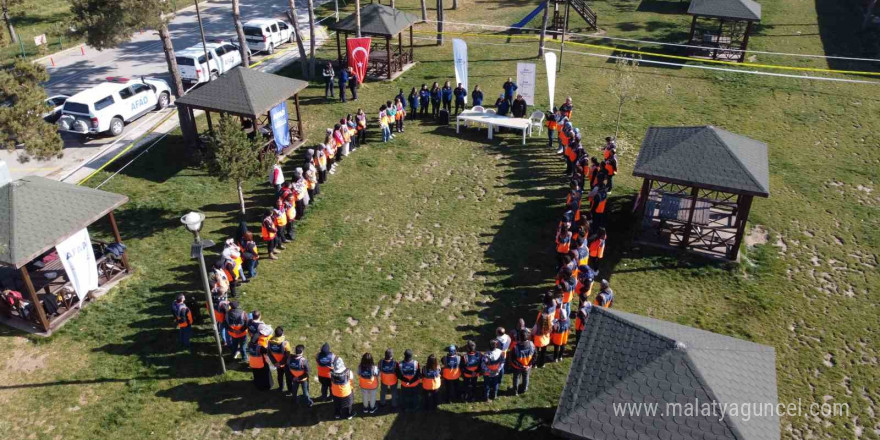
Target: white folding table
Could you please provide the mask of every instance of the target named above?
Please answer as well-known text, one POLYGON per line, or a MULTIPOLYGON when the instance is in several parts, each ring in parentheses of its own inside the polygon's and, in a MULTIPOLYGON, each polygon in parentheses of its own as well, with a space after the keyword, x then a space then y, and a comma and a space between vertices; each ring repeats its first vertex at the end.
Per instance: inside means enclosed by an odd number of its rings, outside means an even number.
POLYGON ((505 127, 515 129, 522 130, 522 144, 526 146, 526 135, 530 132, 531 122, 529 119, 508 117, 495 114, 469 111, 465 111, 456 116, 456 133, 460 133, 460 127, 461 121, 473 122, 479 124, 486 124, 488 128, 488 139, 492 140, 495 127, 505 127))

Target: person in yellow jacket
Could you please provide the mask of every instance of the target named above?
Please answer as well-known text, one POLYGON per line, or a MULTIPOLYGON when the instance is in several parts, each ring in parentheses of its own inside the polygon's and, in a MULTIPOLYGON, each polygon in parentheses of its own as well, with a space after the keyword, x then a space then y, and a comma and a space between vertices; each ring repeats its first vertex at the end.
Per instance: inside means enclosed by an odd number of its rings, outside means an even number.
POLYGON ((377 412, 376 398, 380 383, 380 375, 379 370, 374 361, 372 355, 368 352, 363 355, 358 370, 358 374, 359 386, 362 390, 363 404, 363 414, 369 414, 377 412))
POLYGON ((334 403, 334 415, 336 419, 344 418, 351 420, 354 414, 352 410, 353 402, 353 374, 345 365, 342 359, 337 357, 334 362, 333 369, 330 377, 331 383, 331 392, 334 403))

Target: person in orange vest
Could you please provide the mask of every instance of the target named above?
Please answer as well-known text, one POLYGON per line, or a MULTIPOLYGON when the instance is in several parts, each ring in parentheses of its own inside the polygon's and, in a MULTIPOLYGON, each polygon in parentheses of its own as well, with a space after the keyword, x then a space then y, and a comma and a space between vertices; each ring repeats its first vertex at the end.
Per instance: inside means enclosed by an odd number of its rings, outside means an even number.
POLYGON ((595 157, 591 157, 589 161, 589 170, 588 175, 591 189, 598 185, 600 181, 601 168, 598 159, 595 157))
POLYGON ((304 346, 300 344, 295 347, 293 354, 288 357, 287 366, 288 389, 292 392, 293 400, 297 400, 298 389, 301 387, 302 391, 302 397, 305 402, 307 407, 314 405, 309 392, 309 386, 310 370, 308 361, 304 355, 304 346))
POLYGON ((570 304, 574 297, 577 280, 574 274, 569 267, 563 267, 557 276, 556 295, 560 300, 561 308, 567 310, 565 311, 570 312, 570 304))
POLYGON ((604 227, 600 227, 595 235, 591 236, 588 240, 588 245, 590 257, 589 264, 594 270, 598 269, 600 263, 604 256, 605 246, 607 235, 606 231, 604 227))
POLYGON ((259 264, 259 252, 257 245, 251 232, 246 232, 243 237, 242 250, 242 256, 244 263, 244 269, 247 273, 248 280, 254 278, 257 274, 257 268, 259 264))
POLYGON ((564 257, 568 254, 571 248, 571 240, 572 234, 570 230, 571 226, 571 221, 566 217, 557 231, 555 242, 556 244, 557 266, 558 268, 563 266, 564 262, 563 261, 564 257))
POLYGON ((447 354, 442 357, 440 362, 442 375, 442 384, 445 391, 444 402, 451 403, 458 399, 461 370, 461 358, 457 353, 455 345, 450 345, 447 349, 447 354))
MULTIPOLYGON (((284 391, 284 383, 289 381, 287 377, 288 371, 286 367, 288 358, 291 352, 289 343, 285 338, 283 328, 280 326, 274 329, 274 335, 268 341, 267 349, 270 359, 275 367, 277 372, 278 389, 282 394, 284 391)), ((290 390, 289 385, 287 390, 290 390)))
POLYGON ((278 214, 279 218, 283 215, 285 224, 282 229, 279 225, 279 235, 280 233, 285 241, 293 241, 296 235, 295 228, 295 222, 298 216, 295 199, 294 192, 291 190, 286 199, 279 199, 282 203, 283 213, 278 214))
POLYGON ((401 397, 402 403, 400 412, 413 411, 417 410, 418 402, 418 388, 420 384, 421 374, 421 370, 418 361, 414 360, 412 350, 408 349, 404 352, 404 359, 400 362, 398 367, 399 377, 401 384, 401 397))
POLYGON ((363 355, 360 363, 358 369, 359 386, 362 390, 363 404, 364 408, 362 413, 369 414, 377 412, 376 398, 380 383, 380 373, 378 368, 375 364, 372 355, 368 352, 363 355))
POLYGON ((606 183, 607 192, 611 193, 613 186, 613 178, 617 173, 618 166, 618 162, 616 153, 616 149, 612 148, 609 152, 610 153, 606 158, 604 162, 605 170, 607 174, 606 183))
POLYGON ((324 343, 316 357, 317 368, 318 372, 318 379, 321 386, 321 394, 320 399, 325 400, 329 399, 331 384, 330 376, 334 363, 337 359, 336 355, 332 352, 328 343, 324 343))
POLYGON ((606 137, 605 139, 606 143, 603 148, 603 153, 604 159, 608 159, 611 155, 611 151, 616 149, 616 144, 612 137, 606 137))
POLYGON ((315 153, 313 161, 317 171, 318 183, 322 184, 326 182, 328 168, 327 167, 327 161, 326 148, 322 145, 318 148, 314 149, 315 153))
POLYGON ((608 280, 603 279, 600 283, 600 290, 594 302, 595 306, 606 308, 612 308, 614 301, 614 295, 613 291, 610 287, 608 280))
POLYGON ((471 340, 467 340, 465 346, 466 351, 462 356, 462 366, 463 386, 464 390, 462 394, 463 401, 473 401, 476 397, 477 380, 480 375, 481 371, 482 354, 476 350, 476 344, 471 340))
POLYGON ((354 414, 352 410, 353 402, 353 374, 345 365, 341 358, 336 357, 334 361, 332 371, 330 378, 331 384, 331 392, 334 403, 334 417, 337 419, 344 418, 349 420, 353 418, 354 414))
POLYGON ((576 338, 575 347, 578 347, 581 334, 585 328, 588 321, 590 312, 592 305, 585 296, 580 296, 579 307, 577 311, 575 325, 575 334, 576 338))
MULTIPOLYGON (((231 344, 226 324, 226 316, 230 307, 230 303, 226 295, 214 295, 212 291, 212 298, 214 317, 217 326, 218 334, 220 335, 222 344, 224 348, 231 344)), ((206 304, 206 312, 209 311, 207 303, 206 304)))
POLYGON ((587 264, 586 266, 580 267, 578 271, 576 293, 579 298, 586 298, 590 296, 593 283, 595 278, 599 273, 587 264))
POLYGON ((542 313, 532 332, 533 336, 533 342, 538 352, 537 367, 541 369, 544 365, 546 360, 546 350, 548 345, 550 345, 550 336, 552 329, 553 314, 542 313))
POLYGON ((565 118, 571 119, 572 115, 573 108, 572 97, 567 97, 564 103, 560 107, 560 112, 565 118))
POLYGON ((397 410, 398 402, 397 392, 398 388, 398 378, 399 374, 397 361, 393 359, 393 350, 389 348, 385 351, 384 358, 379 363, 380 378, 381 382, 380 389, 380 406, 385 407, 385 403, 386 395, 390 395, 391 407, 392 412, 397 410))
POLYGON ((434 354, 430 354, 427 359, 426 363, 421 372, 421 383, 424 395, 424 408, 428 411, 436 410, 439 398, 439 392, 441 385, 441 369, 434 354))
POLYGON ((271 209, 265 211, 261 225, 261 239, 267 244, 269 259, 274 260, 278 260, 276 247, 282 249, 284 246, 279 243, 279 239, 277 235, 277 227, 274 219, 273 212, 271 209))
POLYGON ((248 356, 246 348, 247 344, 247 331, 248 317, 240 307, 238 301, 234 301, 229 304, 230 309, 225 316, 225 324, 230 340, 230 345, 234 354, 233 359, 243 359, 244 362, 248 362, 248 356))
POLYGON ((273 210, 273 219, 274 219, 277 232, 277 237, 280 239, 281 243, 286 243, 291 240, 287 237, 286 228, 288 224, 287 216, 287 212, 284 205, 285 201, 281 198, 276 200, 273 210))
POLYGON ((504 352, 501 349, 501 343, 496 339, 490 340, 490 350, 485 353, 480 366, 484 376, 484 401, 495 400, 497 397, 506 357, 504 352))
POLYGON ((178 329, 178 341, 181 347, 188 349, 194 353, 194 350, 190 341, 192 333, 193 318, 192 313, 185 303, 185 294, 178 294, 175 302, 173 303, 172 308, 176 325, 178 329))
POLYGON ((528 390, 531 369, 536 351, 535 345, 530 339, 530 333, 528 329, 523 328, 517 338, 517 341, 512 350, 512 355, 511 364, 512 372, 513 392, 515 396, 524 393, 528 390))
POLYGON ((247 348, 249 365, 253 375, 253 382, 257 389, 265 391, 271 390, 273 386, 273 381, 270 365, 272 361, 269 357, 268 348, 268 341, 273 332, 271 327, 265 324, 260 324, 258 331, 250 340, 247 348))
POLYGON ((306 149, 306 155, 303 162, 303 168, 305 171, 305 177, 307 185, 307 189, 310 200, 315 200, 317 195, 320 194, 320 185, 318 177, 318 165, 316 164, 315 151, 314 149, 306 149))
POLYGON ((561 308, 557 311, 556 318, 553 323, 550 337, 552 345, 554 346, 553 357, 554 355, 554 363, 559 363, 564 355, 565 347, 567 343, 571 325, 570 324, 569 313, 565 308, 561 308))
POLYGON ((545 120, 544 124, 547 129, 548 137, 548 148, 553 148, 553 133, 557 130, 558 126, 559 115, 559 111, 557 107, 553 107, 551 111, 545 113, 545 120))
POLYGON ((358 142, 358 147, 366 145, 367 127, 367 118, 366 114, 362 108, 358 108, 357 112, 355 116, 357 134, 358 142))
POLYGON ((608 197, 604 181, 600 181, 590 192, 589 196, 591 203, 590 211, 594 227, 600 227, 605 226, 606 222, 606 205, 608 197))

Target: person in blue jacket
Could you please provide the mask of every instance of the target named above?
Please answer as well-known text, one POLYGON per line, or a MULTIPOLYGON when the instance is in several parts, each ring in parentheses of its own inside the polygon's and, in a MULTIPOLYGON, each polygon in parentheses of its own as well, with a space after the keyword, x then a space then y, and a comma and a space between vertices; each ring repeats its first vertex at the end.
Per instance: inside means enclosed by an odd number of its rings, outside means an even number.
POLYGON ((453 90, 453 94, 455 98, 455 114, 457 115, 460 111, 465 109, 465 99, 467 95, 467 91, 463 86, 462 88, 462 83, 458 83, 458 86, 453 90))
POLYGON ((482 106, 483 98, 483 93, 481 90, 479 85, 475 85, 474 89, 471 94, 472 99, 474 107, 475 106, 482 106))
POLYGON ((442 106, 443 110, 444 109, 451 114, 452 93, 452 89, 449 82, 447 80, 441 90, 442 106))
POLYGON ((405 105, 407 103, 407 99, 402 88, 400 88, 398 94, 396 95, 394 100, 392 100, 393 102, 398 99, 399 99, 401 103, 405 105))
POLYGON ((503 84, 504 94, 504 99, 508 101, 508 105, 510 105, 514 99, 515 93, 518 87, 514 81, 509 77, 507 81, 503 84))
POLYGON ((408 97, 408 101, 413 117, 415 117, 418 115, 419 105, 419 93, 415 87, 413 87, 408 97))
POLYGON ((430 91, 431 104, 432 110, 432 115, 435 119, 438 117, 439 113, 441 98, 441 91, 439 86, 437 82, 434 82, 430 91))
POLYGON ((339 88, 340 98, 342 102, 346 102, 346 87, 349 81, 349 75, 348 71, 346 67, 341 67, 338 77, 338 84, 339 88))
POLYGON ((427 115, 429 104, 430 95, 430 91, 428 90, 427 85, 423 83, 419 92, 419 104, 421 108, 420 116, 423 118, 427 115))
POLYGON ((510 109, 510 105, 509 101, 505 98, 504 94, 501 94, 495 104, 496 110, 497 115, 502 116, 506 116, 510 109))

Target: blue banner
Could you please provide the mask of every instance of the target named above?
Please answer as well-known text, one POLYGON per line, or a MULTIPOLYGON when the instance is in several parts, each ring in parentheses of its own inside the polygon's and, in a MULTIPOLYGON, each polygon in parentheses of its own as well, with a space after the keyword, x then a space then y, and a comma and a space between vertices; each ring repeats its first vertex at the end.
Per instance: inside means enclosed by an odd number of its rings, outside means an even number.
POLYGON ((290 146, 290 136, 288 114, 286 103, 283 101, 270 110, 271 125, 276 145, 276 153, 280 153, 284 147, 290 146))

